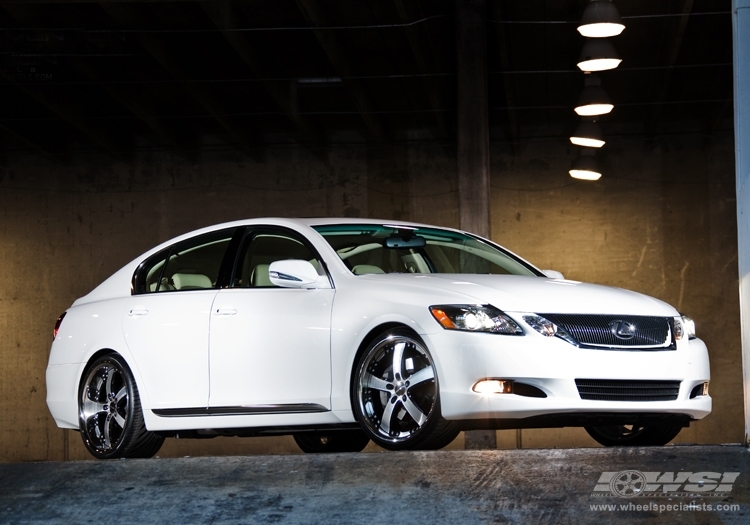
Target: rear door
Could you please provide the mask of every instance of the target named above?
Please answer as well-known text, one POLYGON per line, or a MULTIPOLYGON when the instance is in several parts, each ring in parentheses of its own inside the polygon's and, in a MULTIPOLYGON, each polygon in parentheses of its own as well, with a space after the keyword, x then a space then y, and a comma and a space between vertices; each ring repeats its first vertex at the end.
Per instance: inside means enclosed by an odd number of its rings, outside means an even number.
POLYGON ((235 229, 228 229, 198 236, 175 245, 151 257, 140 266, 136 273, 134 295, 127 300, 122 322, 125 338, 143 379, 143 385, 139 385, 142 396, 147 395, 151 409, 207 407, 209 391, 208 351, 210 314, 214 300, 218 292, 217 283, 225 256, 235 229))

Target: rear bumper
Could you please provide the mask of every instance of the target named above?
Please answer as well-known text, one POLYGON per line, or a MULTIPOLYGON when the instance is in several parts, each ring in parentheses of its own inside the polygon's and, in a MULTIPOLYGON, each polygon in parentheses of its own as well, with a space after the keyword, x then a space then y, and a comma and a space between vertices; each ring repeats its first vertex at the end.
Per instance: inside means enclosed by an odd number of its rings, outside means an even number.
POLYGON ((46 373, 47 396, 46 400, 49 410, 59 428, 78 429, 77 387, 84 364, 49 364, 46 373))

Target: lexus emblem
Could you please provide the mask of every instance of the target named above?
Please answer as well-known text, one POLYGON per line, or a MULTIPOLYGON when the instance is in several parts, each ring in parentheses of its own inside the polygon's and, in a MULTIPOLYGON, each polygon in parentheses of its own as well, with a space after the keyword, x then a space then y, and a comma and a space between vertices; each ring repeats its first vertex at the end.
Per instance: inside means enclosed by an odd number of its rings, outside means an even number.
POLYGON ((623 340, 627 340, 631 339, 635 336, 636 330, 635 326, 632 324, 622 320, 617 320, 609 323, 610 330, 616 338, 623 340))

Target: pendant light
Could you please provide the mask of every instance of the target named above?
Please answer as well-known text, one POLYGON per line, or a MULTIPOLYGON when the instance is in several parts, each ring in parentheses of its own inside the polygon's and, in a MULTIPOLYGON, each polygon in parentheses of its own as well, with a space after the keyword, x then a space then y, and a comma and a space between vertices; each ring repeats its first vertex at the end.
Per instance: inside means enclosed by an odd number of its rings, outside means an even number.
POLYGON ((593 151, 589 149, 584 149, 578 158, 573 161, 569 174, 573 178, 581 180, 595 181, 601 179, 601 174, 593 151))
POLYGON ((607 94, 601 86, 601 82, 599 78, 593 75, 588 75, 585 80, 585 86, 579 97, 579 99, 574 111, 580 116, 596 116, 606 114, 612 112, 613 106, 607 94))
POLYGON ((577 66, 584 72, 601 71, 615 69, 622 61, 617 54, 614 47, 610 41, 606 39, 587 39, 583 47, 577 66))
POLYGON ((610 0, 591 0, 584 11, 581 22, 577 29, 581 35, 591 38, 605 38, 619 35, 625 27, 622 23, 618 10, 610 0))
POLYGON ((579 124, 570 139, 571 143, 580 146, 586 147, 601 148, 605 143, 601 129, 595 119, 589 118, 584 118, 579 124))

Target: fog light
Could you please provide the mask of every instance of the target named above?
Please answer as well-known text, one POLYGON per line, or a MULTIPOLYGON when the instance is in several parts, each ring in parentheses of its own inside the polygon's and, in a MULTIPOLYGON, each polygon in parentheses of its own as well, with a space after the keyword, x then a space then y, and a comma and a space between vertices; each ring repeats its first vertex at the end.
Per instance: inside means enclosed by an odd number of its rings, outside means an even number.
POLYGON ((704 383, 696 385, 692 390, 689 397, 691 400, 699 396, 708 396, 709 388, 709 382, 704 382, 704 383))
POLYGON ((512 393, 513 387, 513 382, 509 380, 491 379, 485 379, 477 382, 472 389, 475 392, 483 394, 493 394, 512 393))

